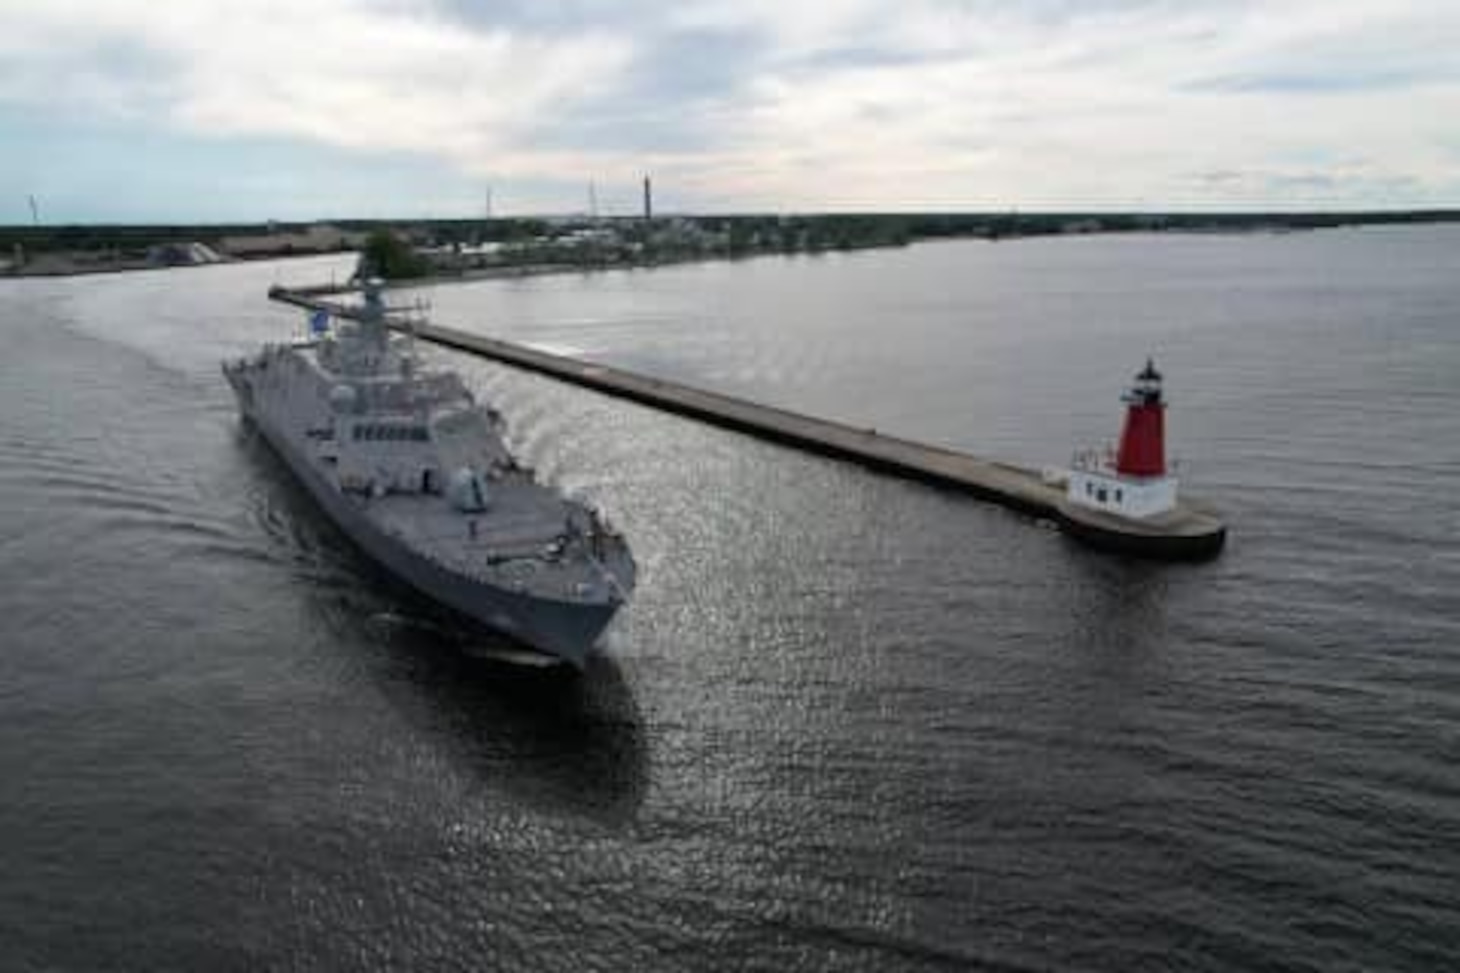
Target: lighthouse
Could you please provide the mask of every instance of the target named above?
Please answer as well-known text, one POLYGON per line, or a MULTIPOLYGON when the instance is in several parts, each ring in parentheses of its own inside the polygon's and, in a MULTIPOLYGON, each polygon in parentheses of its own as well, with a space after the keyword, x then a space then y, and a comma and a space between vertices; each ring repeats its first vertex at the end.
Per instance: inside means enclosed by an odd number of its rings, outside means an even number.
POLYGON ((1160 373, 1149 358, 1122 398, 1127 408, 1119 445, 1114 455, 1086 451, 1077 455, 1067 481, 1067 502, 1078 507, 1138 520, 1155 517, 1177 507, 1177 480, 1167 473, 1164 436, 1165 404, 1160 373))

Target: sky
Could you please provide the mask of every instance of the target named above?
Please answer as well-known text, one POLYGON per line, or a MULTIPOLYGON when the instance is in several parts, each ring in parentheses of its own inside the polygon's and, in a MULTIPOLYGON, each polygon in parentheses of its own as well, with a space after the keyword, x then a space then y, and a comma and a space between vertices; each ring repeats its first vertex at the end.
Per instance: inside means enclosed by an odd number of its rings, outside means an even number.
POLYGON ((1460 206, 1460 2, 1428 0, 545 0, 0 0, 0 224, 30 222, 33 195, 43 222, 211 222, 344 217, 463 217, 503 215, 584 211, 592 182, 602 213, 635 211, 643 173, 653 173, 657 209, 664 212, 1253 210, 1460 206))

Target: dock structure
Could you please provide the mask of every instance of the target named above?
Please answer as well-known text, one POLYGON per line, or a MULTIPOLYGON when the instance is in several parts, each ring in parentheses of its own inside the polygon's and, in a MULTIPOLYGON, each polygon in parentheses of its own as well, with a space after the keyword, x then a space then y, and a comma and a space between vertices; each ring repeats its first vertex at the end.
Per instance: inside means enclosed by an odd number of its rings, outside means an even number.
MULTIPOLYGON (((1100 547, 1125 553, 1169 559, 1195 559, 1215 555, 1225 539, 1225 526, 1211 513, 1182 501, 1176 509, 1143 522, 1108 516, 1093 518, 1069 508, 1064 483, 1048 481, 1041 473, 959 452, 766 405, 745 399, 544 351, 442 325, 417 322, 410 329, 420 339, 593 390, 820 455, 852 462, 874 470, 958 491, 1060 524, 1073 536, 1100 547)), ((273 300, 346 318, 355 316, 353 308, 320 299, 319 292, 275 287, 268 294, 273 300)))

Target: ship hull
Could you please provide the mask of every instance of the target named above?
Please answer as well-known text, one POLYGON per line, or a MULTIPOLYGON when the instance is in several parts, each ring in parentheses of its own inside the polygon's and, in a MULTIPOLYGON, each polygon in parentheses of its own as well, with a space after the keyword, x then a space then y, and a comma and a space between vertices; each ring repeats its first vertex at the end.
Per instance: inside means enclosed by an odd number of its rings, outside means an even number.
POLYGON ((228 375, 238 397, 241 414, 249 420, 322 509, 358 548, 390 575, 426 597, 494 631, 506 635, 536 651, 581 669, 617 610, 617 604, 587 604, 559 601, 503 589, 444 568, 380 529, 363 511, 362 505, 332 486, 276 426, 255 407, 246 377, 228 375))

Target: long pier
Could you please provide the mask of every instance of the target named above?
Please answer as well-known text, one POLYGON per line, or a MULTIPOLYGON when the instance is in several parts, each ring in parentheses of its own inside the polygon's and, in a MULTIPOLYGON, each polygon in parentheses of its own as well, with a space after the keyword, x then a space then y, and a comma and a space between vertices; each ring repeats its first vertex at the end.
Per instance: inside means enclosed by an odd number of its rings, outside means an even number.
MULTIPOLYGON (((1168 558, 1206 557, 1220 549, 1226 530, 1212 514, 1183 503, 1172 513, 1137 522, 1083 510, 1076 514, 1066 509, 1063 486, 1027 469, 757 403, 753 401, 556 354, 437 324, 415 323, 411 329, 418 338, 580 386, 821 455, 852 462, 874 470, 963 492, 1038 517, 1057 521, 1074 535, 1103 547, 1168 558)), ((273 300, 342 317, 355 317, 356 309, 320 299, 323 289, 292 290, 275 286, 268 294, 273 300)))

